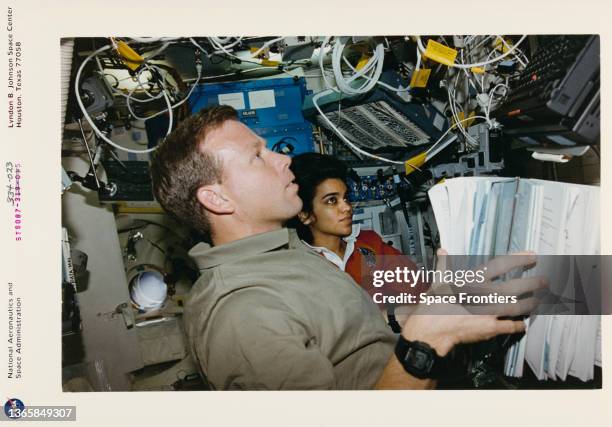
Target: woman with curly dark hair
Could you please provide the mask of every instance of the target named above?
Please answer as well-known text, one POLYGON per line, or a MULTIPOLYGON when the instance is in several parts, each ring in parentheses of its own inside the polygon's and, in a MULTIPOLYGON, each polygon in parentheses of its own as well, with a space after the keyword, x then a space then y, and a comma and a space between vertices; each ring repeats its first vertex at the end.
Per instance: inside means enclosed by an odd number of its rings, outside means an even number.
POLYGON ((373 287, 372 282, 372 271, 377 270, 393 269, 400 265, 416 270, 416 265, 406 256, 402 255, 400 251, 385 243, 375 231, 361 229, 359 224, 353 224, 351 203, 348 198, 348 189, 347 184, 348 170, 345 164, 332 156, 315 153, 306 153, 294 157, 290 167, 296 177, 295 181, 299 186, 298 194, 303 202, 302 211, 288 225, 295 228, 303 242, 341 269, 345 271, 363 288, 372 296, 377 292, 383 292, 387 295, 403 292, 414 292, 422 288, 421 284, 416 288, 408 289, 398 284, 385 285, 384 289, 373 287))

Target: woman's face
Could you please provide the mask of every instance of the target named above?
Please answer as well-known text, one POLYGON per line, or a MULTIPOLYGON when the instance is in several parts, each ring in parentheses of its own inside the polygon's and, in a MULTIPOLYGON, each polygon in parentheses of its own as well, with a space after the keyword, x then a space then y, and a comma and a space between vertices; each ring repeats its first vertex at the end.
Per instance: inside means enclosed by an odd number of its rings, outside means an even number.
POLYGON ((300 220, 305 224, 309 226, 314 236, 317 233, 341 237, 345 237, 350 235, 352 230, 352 207, 348 200, 347 187, 342 180, 335 178, 329 178, 320 183, 316 189, 313 201, 313 212, 309 214, 300 213, 300 220))

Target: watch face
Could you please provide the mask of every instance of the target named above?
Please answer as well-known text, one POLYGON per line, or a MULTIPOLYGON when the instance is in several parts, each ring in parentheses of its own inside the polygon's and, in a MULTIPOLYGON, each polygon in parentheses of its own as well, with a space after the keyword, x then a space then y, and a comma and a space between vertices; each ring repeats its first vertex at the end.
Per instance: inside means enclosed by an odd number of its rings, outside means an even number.
POLYGON ((395 351, 396 356, 406 371, 410 374, 421 379, 432 378, 436 378, 439 373, 439 368, 438 364, 441 360, 433 349, 426 343, 418 341, 407 341, 400 335, 395 351))
POLYGON ((416 347, 412 347, 408 349, 405 357, 405 361, 407 365, 420 372, 424 375, 428 374, 431 370, 434 360, 433 356, 431 353, 416 347))

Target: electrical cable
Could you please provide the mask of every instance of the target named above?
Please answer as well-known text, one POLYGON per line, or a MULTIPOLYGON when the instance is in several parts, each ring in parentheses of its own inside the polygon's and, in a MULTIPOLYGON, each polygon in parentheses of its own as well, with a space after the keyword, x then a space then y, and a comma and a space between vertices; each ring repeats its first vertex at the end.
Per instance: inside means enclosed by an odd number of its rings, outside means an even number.
POLYGON ((210 55, 208 51, 204 49, 201 45, 196 42, 195 39, 190 37, 189 39, 192 43, 193 44, 205 54, 206 54, 206 56, 210 58, 210 55))
MULTIPOLYGON (((236 70, 235 72, 217 75, 211 76, 204 76, 199 79, 202 80, 213 80, 225 77, 228 77, 240 75, 244 73, 247 73, 255 71, 262 71, 262 68, 277 69, 277 67, 263 67, 261 68, 252 68, 244 70, 236 70)), ((187 83, 192 81, 197 79, 195 78, 191 78, 189 79, 184 79, 183 81, 187 83)))
POLYGON ((141 55, 143 58, 145 62, 153 58, 161 53, 167 49, 173 43, 169 42, 166 42, 159 48, 155 50, 149 52, 145 52, 141 55))
POLYGON ((459 105, 456 98, 456 88, 458 80, 460 73, 458 72, 456 76, 452 91, 451 86, 447 80, 447 90, 449 102, 449 106, 451 110, 454 120, 458 124, 459 130, 465 138, 468 145, 473 149, 478 148, 478 142, 470 136, 462 125, 459 115, 455 108, 459 105))
POLYGON ((90 162, 91 171, 94 177, 97 189, 100 189, 101 187, 96 171, 96 164, 92 156, 82 124, 82 122, 79 118, 77 121, 82 137, 84 146, 85 145, 90 162))
MULTIPOLYGON (((468 81, 472 86, 477 92, 484 90, 481 85, 481 90, 479 91, 478 89, 472 80, 471 81, 470 75, 467 69, 463 68, 465 69, 462 69, 468 81)), ((464 63, 463 50, 463 48, 460 52, 460 59, 461 63, 464 63)), ((479 83, 476 79, 475 81, 479 83)))
POLYGON ((230 36, 228 37, 208 37, 209 41, 211 41, 215 44, 221 47, 223 50, 232 48, 233 47, 240 43, 243 38, 243 36, 236 37, 235 41, 231 43, 227 43, 231 41, 232 37, 230 36))
MULTIPOLYGON (((141 88, 150 99, 148 100, 142 100, 132 97, 134 90, 127 95, 120 90, 111 86, 114 92, 126 97, 128 109, 135 118, 142 120, 147 120, 168 112, 169 116, 169 125, 166 137, 171 132, 173 121, 173 109, 183 104, 190 96, 199 82, 202 76, 201 65, 195 65, 198 69, 198 76, 190 91, 185 98, 174 105, 172 105, 166 92, 165 84, 165 75, 158 71, 163 76, 164 82, 157 82, 160 87, 160 94, 156 95, 150 94, 142 85, 139 78, 141 70, 138 75, 138 87, 141 88), (159 99, 162 95, 166 102, 167 108, 152 115, 147 117, 140 117, 136 115, 131 107, 131 101, 138 102, 149 102, 155 99, 159 99)), ((117 43, 112 40, 112 44, 103 47, 96 50, 87 57, 79 67, 75 81, 75 91, 77 103, 88 123, 98 137, 115 148, 129 153, 140 154, 145 154, 154 151, 157 147, 141 150, 130 149, 119 145, 102 133, 88 113, 82 101, 79 85, 81 75, 85 66, 91 59, 95 57, 99 69, 103 72, 103 68, 97 56, 101 53, 110 49, 117 43)), ((164 41, 178 40, 180 38, 130 38, 134 41, 144 43, 150 43, 164 41)), ((219 43, 225 53, 230 53, 226 50, 239 43, 242 37, 239 37, 235 42, 224 47, 219 43)), ((209 56, 208 52, 203 48, 192 38, 189 38, 191 42, 202 51, 209 56)), ((250 62, 261 66, 261 64, 253 61, 244 61, 250 62)), ((145 67, 150 71, 152 70, 145 62, 145 67)), ((159 50, 154 54, 159 54, 161 50, 159 50)), ((165 49, 168 45, 161 46, 165 49)), ((276 67, 264 67, 267 68, 278 68, 276 67)), ((242 61, 242 58, 235 57, 242 61)), ((219 39, 221 42, 225 39, 219 39)), ((157 67, 151 66, 156 69, 157 67)))
POLYGON ((327 43, 331 40, 331 36, 326 36, 320 48, 319 55, 319 65, 324 82, 327 88, 332 91, 337 93, 341 92, 335 86, 330 83, 326 76, 324 67, 323 62, 325 55, 325 47, 327 43))
MULTIPOLYGON (((522 58, 518 55, 515 53, 513 53, 514 58, 524 67, 525 67, 529 64, 529 60, 525 54, 521 49, 517 48, 516 47, 516 52, 520 54, 522 58)), ((497 38, 499 38, 507 49, 510 49, 511 47, 501 35, 496 35, 497 38)))
POLYGON ((154 43, 162 41, 173 41, 181 39, 181 37, 129 37, 130 40, 141 43, 154 43))
MULTIPOLYGON (((506 57, 516 50, 521 43, 523 42, 527 35, 523 35, 513 46, 504 53, 494 58, 489 60, 485 60, 484 62, 468 64, 458 64, 454 63, 446 65, 449 67, 458 68, 463 68, 470 69, 474 67, 482 67, 497 62, 502 59, 506 57)), ((417 36, 417 44, 418 48, 423 54, 426 50, 424 46, 420 36, 417 36)))
POLYGON ((384 63, 384 47, 382 43, 377 44, 372 56, 364 66, 359 71, 354 67, 343 54, 344 49, 347 44, 340 39, 337 39, 332 50, 332 70, 335 78, 336 86, 332 85, 326 76, 323 61, 325 54, 325 46, 331 39, 331 37, 326 37, 320 48, 319 57, 319 66, 324 81, 327 88, 339 93, 344 93, 350 96, 363 94, 369 92, 377 84, 397 93, 410 90, 409 85, 405 88, 396 88, 380 81, 382 70, 384 63), (342 61, 355 73, 346 79, 342 71, 342 61), (360 78, 365 79, 365 82, 358 87, 354 87, 351 83, 360 78))
MULTIPOLYGON (((150 102, 153 100, 159 99, 164 95, 160 92, 159 94, 155 95, 150 94, 148 90, 144 88, 143 84, 140 80, 140 76, 143 71, 147 71, 144 67, 137 72, 136 76, 131 76, 121 80, 136 79, 137 85, 132 91, 127 94, 123 93, 123 91, 115 87, 111 86, 111 90, 115 93, 125 98, 134 102, 143 103, 150 102), (150 98, 146 99, 131 98, 131 94, 135 91, 136 87, 142 89, 145 94, 150 98)), ((116 76, 111 74, 105 73, 101 63, 97 55, 96 57, 96 62, 100 73, 103 77, 107 75, 111 76, 116 79, 118 85, 120 81, 116 76)), ((163 77, 165 84, 165 74, 163 77)))
MULTIPOLYGON (((165 95, 166 87, 165 89, 166 74, 152 64, 150 68, 145 61, 144 67, 139 70, 136 76, 137 86, 130 91, 127 95, 118 89, 114 89, 115 92, 125 97, 128 110, 133 117, 139 120, 147 120, 160 115, 183 104, 191 95, 199 82, 202 75, 202 68, 201 63, 196 63, 196 67, 198 74, 196 80, 188 94, 179 102, 174 105, 147 117, 138 116, 132 109, 131 102, 146 103, 160 98, 165 95), (162 85, 162 89, 159 94, 155 95, 150 94, 144 86, 140 79, 140 77, 143 71, 148 71, 152 74, 152 69, 154 69, 163 77, 162 85), (136 89, 136 88, 140 88, 150 99, 144 99, 133 98, 132 96, 136 89)), ((96 55, 98 66, 102 72, 103 70, 101 64, 96 55)), ((166 47, 171 43, 167 42, 162 48, 166 47)))
MULTIPOLYGON (((268 66, 264 65, 260 62, 252 60, 242 58, 238 56, 227 50, 227 46, 219 48, 217 44, 211 41, 209 36, 208 40, 214 48, 218 49, 214 52, 210 53, 199 44, 198 44, 194 38, 189 38, 192 44, 204 53, 206 54, 209 59, 214 55, 218 55, 219 53, 223 53, 238 60, 238 61, 252 64, 260 66, 262 68, 279 68, 276 66, 268 66)), ((309 62, 306 58, 305 60, 299 62, 309 62)), ((242 40, 242 36, 238 39, 242 40)), ((282 61, 279 65, 283 65, 282 61)), ((296 60, 296 64, 298 63, 296 60)), ((243 71, 249 71, 245 70, 243 71)))
MULTIPOLYGON (((396 88, 385 83, 379 80, 372 79, 372 78, 366 75, 364 75, 360 77, 362 77, 368 80, 373 81, 377 84, 390 90, 397 93, 402 92, 410 91, 411 89, 410 85, 409 85, 405 88, 396 88)), ((348 66, 355 72, 357 72, 357 70, 350 64, 347 59, 343 57, 343 59, 348 66)), ((382 59, 381 62, 383 61, 382 59)))
MULTIPOLYGON (((323 118, 335 133, 355 152, 374 159, 388 163, 397 164, 405 163, 384 158, 365 151, 355 145, 347 138, 342 133, 321 110, 317 101, 322 97, 335 92, 345 93, 349 95, 356 95, 365 93, 372 89, 377 83, 396 91, 409 89, 394 88, 379 81, 384 59, 384 48, 382 44, 377 45, 373 55, 361 70, 357 71, 342 54, 346 43, 341 40, 336 40, 332 53, 332 67, 336 83, 336 88, 332 85, 326 76, 323 61, 325 54, 325 47, 330 41, 332 37, 326 37, 321 46, 319 56, 319 65, 323 79, 328 89, 313 96, 313 104, 323 118), (354 74, 346 79, 341 68, 342 61, 353 70, 354 74), (359 78, 363 78, 367 81, 358 87, 354 87, 350 84, 359 78)), ((474 149, 478 143, 469 135, 461 124, 465 121, 472 120, 477 117, 484 118, 491 127, 490 118, 482 116, 476 116, 461 120, 455 108, 456 98, 456 91, 448 85, 447 89, 449 98, 449 103, 455 122, 443 136, 457 125, 469 144, 474 149)), ((469 69, 475 64, 459 64, 458 68, 469 69)), ((421 58, 420 52, 417 48, 417 71, 421 58)), ((522 37, 513 48, 519 45, 526 36, 522 37)), ((501 56, 488 62, 492 63, 502 58, 501 56)), ((459 75, 458 73, 454 83, 456 88, 459 75)), ((441 140, 440 138, 432 147, 436 146, 441 140)), ((512 53, 508 50, 506 54, 512 53)))
MULTIPOLYGON (((470 50, 474 50, 474 51, 484 44, 487 41, 494 36, 488 35, 490 36, 483 37, 483 39, 475 46, 470 46, 470 50)), ((474 39, 475 41, 475 36, 474 39)))
POLYGON ((492 101, 496 91, 500 87, 505 89, 505 91, 503 95, 502 94, 502 98, 506 96, 509 90, 509 87, 505 84, 500 83, 495 86, 489 93, 489 97, 487 105, 485 109, 485 114, 488 119, 489 119, 492 106, 492 101))
MULTIPOLYGON (((198 75, 195 82, 192 86, 188 94, 180 101, 173 105, 172 105, 165 109, 146 117, 141 117, 135 114, 131 107, 130 103, 132 92, 133 94, 134 89, 130 92, 127 103, 127 106, 130 113, 136 119, 145 121, 158 116, 164 113, 181 105, 189 99, 199 82, 201 78, 202 70, 201 64, 196 66, 198 75)), ((152 66, 155 70, 156 69, 161 76, 161 71, 158 67, 152 66)), ((165 95, 165 87, 161 89, 165 95)), ((145 65, 147 68, 149 66, 145 65)))
POLYGON ((478 118, 486 120, 488 119, 484 116, 483 116, 476 115, 471 117, 463 119, 451 125, 442 135, 430 148, 426 150, 426 154, 429 154, 444 138, 454 127, 458 126, 458 123, 463 122, 470 120, 474 120, 478 118))
POLYGON ((276 42, 284 40, 285 37, 279 37, 274 39, 273 39, 264 43, 258 50, 251 54, 251 58, 256 58, 261 52, 276 42))
POLYGON ((405 163, 401 161, 396 161, 384 158, 370 153, 358 147, 345 137, 342 133, 331 121, 323 112, 318 104, 318 100, 322 97, 333 93, 333 89, 327 89, 314 95, 312 101, 319 114, 328 124, 337 135, 354 151, 368 157, 387 163, 395 164, 399 164, 403 165, 405 163))
MULTIPOLYGON (((354 151, 367 157, 372 158, 387 163, 404 165, 408 162, 391 160, 368 152, 358 147, 347 138, 331 121, 323 112, 318 104, 318 100, 323 97, 333 93, 332 89, 328 89, 315 94, 312 101, 319 114, 327 123, 340 139, 344 142, 354 151)), ((439 144, 450 131, 460 123, 470 120, 474 120, 480 118, 487 120, 485 116, 472 116, 472 117, 460 120, 450 126, 430 148, 425 152, 428 154, 439 144)), ((417 170, 420 170, 417 166, 407 164, 417 170)))
MULTIPOLYGON (((161 98, 163 96, 161 92, 159 94, 155 95, 150 94, 148 90, 144 87, 142 82, 140 80, 140 76, 143 71, 149 71, 151 74, 151 69, 147 66, 140 69, 136 76, 136 80, 137 84, 136 87, 131 90, 126 97, 128 104, 134 91, 135 92, 136 88, 140 88, 149 98, 148 100, 137 99, 133 99, 134 101, 143 103, 150 102, 157 99, 161 98)), ((159 74, 162 75, 162 85, 165 89, 166 78, 165 74, 159 74)))
MULTIPOLYGON (((105 79, 106 76, 109 76, 115 79, 115 82, 116 86, 111 86, 112 89, 116 89, 119 86, 120 82, 118 78, 112 74, 108 73, 102 73, 102 75, 105 79)), ((97 57, 96 59, 98 59, 97 57)))
MULTIPOLYGON (((86 65, 92 58, 105 51, 111 49, 112 45, 107 45, 96 50, 86 57, 85 59, 79 67, 75 79, 75 92, 77 103, 87 121, 98 137, 112 146, 118 149, 129 153, 138 154, 142 154, 149 153, 155 150, 158 146, 143 150, 130 149, 119 145, 107 137, 96 125, 93 120, 87 112, 82 100, 79 88, 80 78, 83 71, 86 65)), ((166 136, 171 132, 173 119, 172 111, 170 108, 169 113, 169 127, 166 136)), ((167 96, 164 91, 164 97, 169 107, 171 107, 171 104, 167 96)))
MULTIPOLYGON (((228 39, 229 41, 230 37, 223 38, 215 37, 208 37, 208 39, 211 44, 216 50, 213 54, 221 52, 229 56, 233 57, 242 61, 242 59, 236 55, 232 53, 230 49, 234 46, 239 43, 242 38, 243 37, 239 37, 234 43, 225 45, 219 41, 228 39)), ((252 61, 256 64, 257 62, 252 61)))
MULTIPOLYGON (((502 43, 506 49, 510 49, 510 46, 502 36, 498 35, 496 35, 496 39, 502 40, 501 41, 502 43)), ((514 58, 524 67, 528 66, 527 65, 518 55, 514 54, 514 58)), ((517 52, 520 52, 520 50, 516 48, 517 52)))
MULTIPOLYGON (((348 95, 356 95, 369 92, 376 84, 382 74, 382 70, 384 59, 384 48, 382 44, 377 45, 372 56, 361 70, 356 71, 350 78, 345 79, 342 73, 341 66, 342 61, 348 64, 348 60, 342 55, 346 44, 342 39, 337 39, 332 52, 332 67, 337 86, 340 91, 348 95), (350 84, 361 77, 369 76, 361 86, 355 88, 350 84)), ((355 69, 349 64, 350 68, 355 69)))
POLYGON ((283 153, 283 152, 281 147, 284 143, 286 147, 291 146, 293 151, 294 148, 290 141, 293 141, 296 145, 300 142, 294 137, 290 136, 286 136, 284 137, 283 137, 274 144, 272 145, 271 150, 276 152, 283 153))
MULTIPOLYGON (((235 58, 238 62, 239 63, 248 63, 260 66, 261 67, 265 67, 278 68, 275 66, 267 66, 262 63, 262 61, 257 62, 256 60, 242 58, 234 54, 230 51, 227 50, 221 46, 219 46, 219 48, 214 52, 210 54, 209 53, 209 58, 213 56, 214 55, 218 55, 222 53, 230 57, 235 58)), ((217 47, 212 42, 210 43, 213 44, 213 47, 217 47)))

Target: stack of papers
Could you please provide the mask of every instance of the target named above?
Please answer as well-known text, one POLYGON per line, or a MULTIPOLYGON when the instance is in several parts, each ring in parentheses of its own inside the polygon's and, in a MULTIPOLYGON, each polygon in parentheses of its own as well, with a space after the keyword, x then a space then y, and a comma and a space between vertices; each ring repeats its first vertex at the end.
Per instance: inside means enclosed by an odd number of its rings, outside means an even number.
MULTIPOLYGON (((462 177, 447 180, 431 188, 429 195, 440 235, 441 246, 451 255, 500 255, 528 250, 540 255, 596 255, 600 254, 599 223, 599 187, 530 179, 490 177, 462 177)), ((568 374, 587 381, 593 378, 594 364, 601 366, 601 327, 600 316, 539 315, 527 320, 528 330, 524 337, 509 350, 506 356, 505 375, 521 378, 525 360, 539 379, 565 379, 568 374)), ((539 265, 523 274, 536 275, 545 267, 539 265)), ((565 289, 562 297, 574 299, 573 289, 565 289)), ((559 276, 571 274, 572 265, 568 271, 558 271, 559 276)), ((551 283, 558 282, 551 277, 551 283)))

